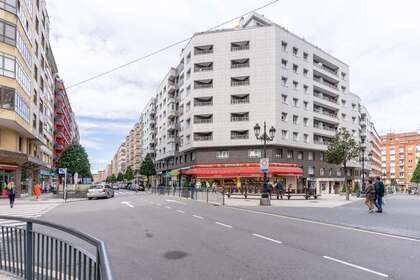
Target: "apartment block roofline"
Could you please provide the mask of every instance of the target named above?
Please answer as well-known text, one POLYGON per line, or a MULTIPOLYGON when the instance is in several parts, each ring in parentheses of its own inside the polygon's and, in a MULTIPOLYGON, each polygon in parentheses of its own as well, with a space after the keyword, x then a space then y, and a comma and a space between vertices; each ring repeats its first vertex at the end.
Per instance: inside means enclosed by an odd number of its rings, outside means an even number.
POLYGON ((345 62, 325 51, 321 48, 309 42, 303 37, 301 37, 282 26, 264 17, 265 16, 256 12, 251 12, 246 19, 241 19, 241 22, 238 28, 227 28, 223 29, 211 30, 201 32, 197 32, 193 34, 193 35, 186 45, 187 46, 195 36, 212 33, 225 32, 234 31, 238 31, 246 29, 251 29, 271 26, 275 26, 281 29, 296 38, 304 41, 313 47, 327 55, 332 57, 338 61, 342 63, 348 67, 349 65, 345 62), (263 24, 263 26, 256 26, 246 27, 251 21, 253 19, 263 24))

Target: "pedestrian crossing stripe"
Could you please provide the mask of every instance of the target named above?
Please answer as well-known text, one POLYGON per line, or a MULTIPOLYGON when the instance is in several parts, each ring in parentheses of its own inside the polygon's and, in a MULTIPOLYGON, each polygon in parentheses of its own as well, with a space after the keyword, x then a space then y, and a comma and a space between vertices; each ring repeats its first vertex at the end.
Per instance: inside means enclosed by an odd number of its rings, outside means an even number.
POLYGON ((11 206, 4 204, 6 205, 0 205, 0 215, 10 216, 12 220, 4 220, 0 219, 0 227, 4 226, 13 227, 18 227, 23 228, 26 223, 24 222, 13 220, 13 217, 36 218, 40 217, 53 209, 61 203, 57 203, 53 204, 15 204, 13 209, 9 207, 11 206))

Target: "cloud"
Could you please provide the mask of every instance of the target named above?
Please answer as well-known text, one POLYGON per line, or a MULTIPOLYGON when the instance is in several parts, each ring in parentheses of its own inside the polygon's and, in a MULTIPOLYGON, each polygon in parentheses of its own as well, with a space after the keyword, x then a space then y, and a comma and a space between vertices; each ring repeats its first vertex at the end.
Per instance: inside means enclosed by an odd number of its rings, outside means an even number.
MULTIPOLYGON (((266 17, 334 55, 349 64, 351 90, 363 98, 375 122, 378 131, 385 132, 391 129, 398 131, 415 130, 420 120, 418 109, 420 105, 420 86, 418 82, 418 66, 420 62, 420 21, 418 15, 419 1, 400 0, 397 6, 394 1, 372 0, 339 1, 335 0, 303 1, 282 1, 260 12, 266 17)), ((71 1, 49 0, 48 5, 51 22, 51 36, 52 46, 60 73, 68 86, 87 78, 190 36, 195 32, 204 30, 265 3, 267 1, 239 0, 189 1, 185 0, 173 1, 162 0, 144 1, 120 0, 117 5, 109 0, 75 0, 71 1)), ((171 66, 177 66, 181 45, 111 74, 69 90, 69 98, 80 123, 82 139, 93 161, 111 158, 117 147, 137 118, 150 97, 155 93, 156 86, 171 66)))

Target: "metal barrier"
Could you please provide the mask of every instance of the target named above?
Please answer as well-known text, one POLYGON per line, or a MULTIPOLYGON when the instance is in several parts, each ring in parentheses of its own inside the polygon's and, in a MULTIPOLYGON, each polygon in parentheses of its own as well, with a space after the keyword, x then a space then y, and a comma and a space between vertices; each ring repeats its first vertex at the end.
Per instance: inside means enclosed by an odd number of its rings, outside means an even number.
POLYGON ((191 199, 204 202, 213 204, 224 205, 224 198, 225 194, 224 192, 224 188, 207 188, 195 189, 194 191, 186 190, 182 188, 165 187, 161 187, 151 187, 149 191, 153 194, 170 196, 191 199))
POLYGON ((27 280, 40 279, 79 279, 112 280, 113 278, 105 245, 103 241, 82 232, 49 222, 33 219, 20 217, 0 216, 0 219, 7 220, 25 222, 26 224, 25 228, 5 226, 0 226, 0 269, 27 280), (49 230, 56 230, 70 236, 76 240, 85 242, 94 248, 94 255, 82 249, 78 248, 68 241, 63 240, 33 229, 33 224, 45 227, 49 230))

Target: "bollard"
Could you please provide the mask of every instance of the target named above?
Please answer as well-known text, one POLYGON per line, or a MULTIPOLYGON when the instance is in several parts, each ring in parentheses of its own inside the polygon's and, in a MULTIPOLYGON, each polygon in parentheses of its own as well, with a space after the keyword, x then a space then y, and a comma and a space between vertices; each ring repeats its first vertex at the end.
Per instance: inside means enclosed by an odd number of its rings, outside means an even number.
POLYGON ((223 185, 222 194, 222 204, 224 207, 225 203, 225 189, 223 185))
POLYGON ((206 188, 206 203, 208 203, 208 197, 209 193, 208 192, 208 188, 206 188))
POLYGON ((25 266, 25 279, 28 280, 32 280, 33 278, 33 227, 32 222, 27 222, 26 227, 26 245, 25 266))

